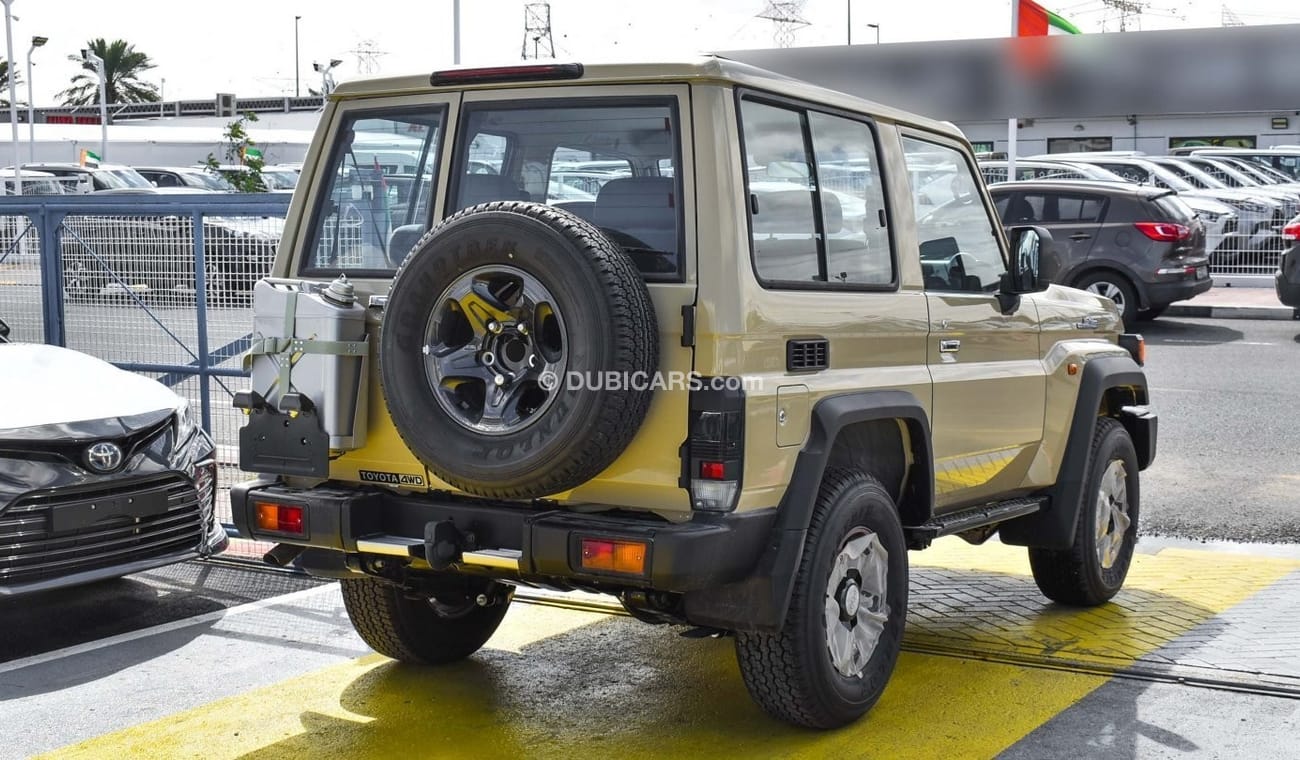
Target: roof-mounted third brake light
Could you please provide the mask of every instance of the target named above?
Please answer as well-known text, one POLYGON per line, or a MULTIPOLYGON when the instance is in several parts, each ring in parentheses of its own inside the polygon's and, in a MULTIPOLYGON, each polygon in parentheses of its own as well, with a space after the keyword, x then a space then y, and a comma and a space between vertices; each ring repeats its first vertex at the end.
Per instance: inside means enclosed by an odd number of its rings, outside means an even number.
POLYGON ((580 78, 583 74, 583 64, 565 64, 524 65, 480 68, 467 68, 436 71, 431 75, 430 83, 434 86, 446 86, 471 83, 517 82, 574 79, 580 78))

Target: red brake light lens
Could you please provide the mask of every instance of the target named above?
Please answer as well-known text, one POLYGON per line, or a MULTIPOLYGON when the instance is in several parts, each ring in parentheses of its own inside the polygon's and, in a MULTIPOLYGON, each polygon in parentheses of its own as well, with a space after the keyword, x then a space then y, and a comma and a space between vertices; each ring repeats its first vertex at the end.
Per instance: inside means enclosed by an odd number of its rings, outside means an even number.
POLYGON ((725 477, 725 463, 717 461, 705 461, 700 463, 700 477, 704 479, 713 480, 723 480, 725 477))
POLYGON ((470 83, 514 82, 571 79, 581 78, 584 69, 582 64, 543 64, 442 70, 433 72, 430 80, 431 86, 445 86, 470 83))
POLYGON ((1188 239, 1192 235, 1189 227, 1180 224, 1164 222, 1138 222, 1133 225, 1149 238, 1158 242, 1176 242, 1188 239))
POLYGON ((1284 239, 1295 241, 1300 240, 1300 220, 1294 220, 1283 228, 1282 235, 1284 239))
POLYGON ((647 543, 636 541, 583 538, 581 542, 581 565, 583 569, 615 572, 639 575, 644 575, 646 570, 647 543))
POLYGON ((305 535, 303 514, 304 510, 302 506, 259 502, 255 504, 257 525, 260 530, 267 531, 292 534, 300 536, 305 535))

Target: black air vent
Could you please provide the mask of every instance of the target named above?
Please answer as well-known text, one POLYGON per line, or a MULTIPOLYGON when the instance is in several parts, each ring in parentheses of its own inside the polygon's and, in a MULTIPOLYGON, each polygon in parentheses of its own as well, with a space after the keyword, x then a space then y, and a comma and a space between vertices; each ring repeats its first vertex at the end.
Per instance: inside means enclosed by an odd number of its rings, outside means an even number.
POLYGON ((829 345, 827 339, 803 339, 791 340, 787 342, 787 371, 803 371, 822 370, 828 368, 829 345))

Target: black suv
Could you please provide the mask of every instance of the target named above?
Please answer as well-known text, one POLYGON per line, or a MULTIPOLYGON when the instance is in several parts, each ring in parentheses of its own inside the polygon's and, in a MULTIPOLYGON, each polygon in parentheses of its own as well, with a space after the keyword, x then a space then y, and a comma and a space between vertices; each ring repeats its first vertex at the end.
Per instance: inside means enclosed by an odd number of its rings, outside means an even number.
POLYGON ((1073 181, 1035 181, 998 184, 990 188, 1004 226, 1037 225, 1051 230, 1060 254, 1060 271, 1051 274, 1054 281, 1107 296, 1119 306, 1126 324, 1157 317, 1170 303, 1191 298, 1213 287, 1208 272, 1204 227, 1193 210, 1172 191, 1149 187, 1073 181))

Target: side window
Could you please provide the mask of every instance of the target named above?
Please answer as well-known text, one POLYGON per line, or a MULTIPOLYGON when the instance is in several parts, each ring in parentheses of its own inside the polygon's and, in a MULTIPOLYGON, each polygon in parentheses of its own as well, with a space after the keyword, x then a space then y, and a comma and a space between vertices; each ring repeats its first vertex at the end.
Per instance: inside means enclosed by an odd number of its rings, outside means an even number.
POLYGON ((993 184, 1007 181, 1008 173, 1005 168, 984 166, 981 169, 981 173, 987 184, 993 184))
POLYGON ((978 191, 979 183, 964 152, 947 146, 906 137, 902 141, 916 210, 920 257, 927 291, 996 292, 1006 265, 996 233, 997 226, 978 191))
POLYGON ((894 281, 893 263, 887 226, 883 186, 874 136, 869 126, 864 123, 811 111, 807 116, 811 131, 822 212, 827 274, 830 282, 888 285, 894 281))
POLYGON ((793 282, 811 282, 826 279, 820 264, 813 200, 811 171, 812 161, 805 144, 802 112, 744 99, 741 106, 754 259, 760 279, 793 282))
POLYGON ((304 261, 303 270, 346 271, 388 271, 397 267, 429 225, 431 192, 436 179, 439 141, 443 117, 442 108, 426 108, 382 115, 372 113, 352 115, 343 120, 331 151, 328 192, 316 209, 308 258, 304 261), (399 157, 395 163, 386 163, 386 158, 399 157))
POLYGON ((454 201, 449 204, 448 213, 486 202, 507 200, 532 201, 561 207, 589 221, 618 243, 648 279, 677 279, 681 274, 682 193, 674 169, 680 159, 675 101, 662 97, 637 100, 592 98, 477 103, 462 109, 463 134, 452 167, 454 201))
POLYGON ((1025 193, 1021 199, 1024 205, 1018 206, 1020 211, 1033 214, 1025 218, 1015 218, 1010 221, 1017 224, 1034 223, 1054 224, 1061 223, 1100 222, 1105 200, 1092 196, 1055 193, 1025 193))
POLYGON ((894 282, 894 270, 877 146, 872 128, 861 121, 798 108, 763 103, 746 98, 741 103, 755 271, 764 282, 796 284, 825 283, 888 286, 894 282))
POLYGON ((1104 168, 1122 177, 1127 181, 1141 184, 1147 182, 1149 178, 1148 172, 1141 167, 1124 164, 1099 164, 1104 168))

